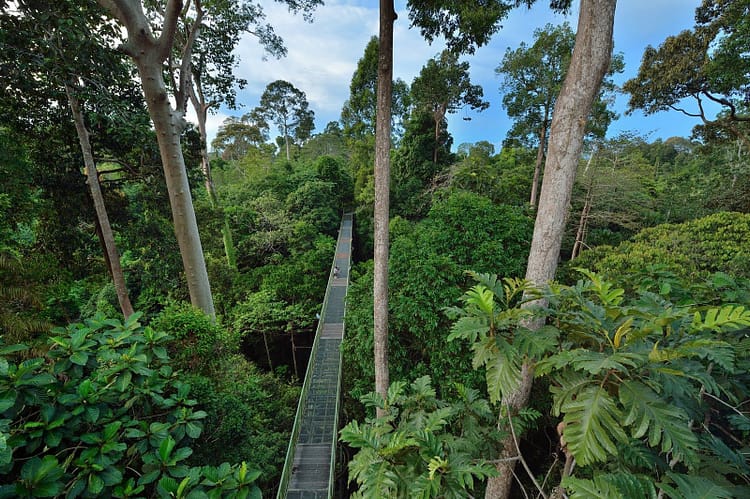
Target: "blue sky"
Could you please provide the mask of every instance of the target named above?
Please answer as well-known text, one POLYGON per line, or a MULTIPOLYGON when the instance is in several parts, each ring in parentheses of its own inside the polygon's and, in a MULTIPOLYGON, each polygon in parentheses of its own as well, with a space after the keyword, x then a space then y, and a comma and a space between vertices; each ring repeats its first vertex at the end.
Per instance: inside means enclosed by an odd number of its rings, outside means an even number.
MULTIPOLYGON (((247 34, 236 49, 241 60, 237 74, 248 81, 247 87, 238 92, 238 101, 244 106, 238 110, 221 109, 219 113, 208 117, 209 141, 221 123, 229 115, 239 116, 258 105, 260 96, 268 83, 278 79, 287 80, 305 93, 316 116, 316 131, 321 132, 328 122, 338 120, 343 103, 348 97, 351 77, 368 41, 378 30, 378 0, 326 0, 325 6, 317 8, 313 24, 305 23, 301 17, 292 15, 280 4, 265 2, 267 19, 284 39, 289 54, 281 60, 265 57, 255 38, 247 34)), ((494 73, 507 48, 516 48, 521 42, 532 43, 534 30, 548 23, 559 24, 567 20, 575 30, 577 22, 577 3, 569 16, 556 15, 549 11, 546 0, 539 0, 533 9, 520 8, 512 12, 489 44, 464 59, 470 62, 472 82, 482 86, 490 107, 482 113, 462 113, 449 116, 449 130, 454 138, 454 147, 464 142, 488 141, 495 145, 497 152, 511 124, 501 105, 500 78, 494 73), (464 116, 472 116, 470 121, 463 120, 464 116)), ((693 26, 695 9, 701 0, 619 0, 617 8, 614 32, 615 51, 624 53, 625 72, 615 78, 618 85, 636 75, 643 51, 647 45, 657 46, 667 37, 693 26)), ((410 83, 428 59, 438 54, 444 46, 438 42, 428 45, 416 29, 410 29, 404 1, 397 0, 396 5, 399 16, 394 28, 394 75, 410 83)), ((674 111, 645 116, 638 112, 625 117, 627 96, 621 95, 616 99, 615 110, 622 116, 610 126, 609 136, 625 131, 636 132, 651 139, 688 135, 697 121, 674 111)))

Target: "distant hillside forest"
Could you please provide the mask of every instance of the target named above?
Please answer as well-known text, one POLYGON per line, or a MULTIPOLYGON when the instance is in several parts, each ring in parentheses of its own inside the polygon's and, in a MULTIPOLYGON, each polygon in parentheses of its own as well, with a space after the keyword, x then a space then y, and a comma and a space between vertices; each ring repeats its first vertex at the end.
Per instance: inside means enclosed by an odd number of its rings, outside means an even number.
MULTIPOLYGON (((492 497, 501 462, 516 462, 509 497, 721 498, 750 497, 750 177, 747 50, 748 2, 705 2, 696 15, 696 27, 648 50, 638 76, 625 83, 632 109, 650 112, 678 107, 683 98, 717 102, 723 109, 715 120, 675 114, 675 119, 696 120, 693 136, 655 139, 637 132, 608 135, 622 57, 614 53, 590 111, 568 205, 554 283, 525 281, 541 201, 555 104, 570 64, 576 34, 569 25, 548 26, 497 61, 505 110, 515 123, 501 143, 454 144, 446 116, 467 108, 485 110, 484 89, 471 83, 460 43, 430 59, 412 82, 393 81, 391 106, 388 273, 388 393, 375 393, 374 322, 377 85, 379 40, 373 37, 359 61, 340 118, 318 131, 305 92, 286 81, 270 81, 257 108, 236 110, 235 45, 241 32, 253 31, 271 56, 284 55, 283 43, 262 20, 260 6, 243 2, 146 2, 124 0, 0 2, 0 428, 0 497, 270 497, 276 494, 344 211, 354 213, 354 244, 346 311, 338 495, 342 497, 492 497), (235 112, 209 141, 205 117, 221 105, 235 112), (508 399, 528 376, 529 403, 515 406, 508 399), (188 106, 198 114, 197 126, 184 120, 188 106), (115 50, 126 32, 129 45, 115 50), (143 54, 162 54, 156 64, 143 54)), ((281 2, 306 17, 320 1, 281 2)), ((415 24, 431 14, 414 1, 415 24)))

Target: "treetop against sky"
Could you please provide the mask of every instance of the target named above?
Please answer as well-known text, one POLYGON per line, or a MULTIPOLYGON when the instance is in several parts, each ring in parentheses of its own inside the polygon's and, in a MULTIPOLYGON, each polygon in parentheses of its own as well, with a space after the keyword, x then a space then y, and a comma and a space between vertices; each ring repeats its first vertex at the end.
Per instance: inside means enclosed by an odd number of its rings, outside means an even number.
MULTIPOLYGON (((313 24, 305 23, 301 17, 290 15, 284 6, 274 3, 264 6, 268 21, 283 38, 288 49, 288 56, 279 60, 264 56, 263 50, 252 35, 245 35, 237 49, 241 59, 237 74, 248 81, 247 87, 238 92, 238 102, 243 106, 240 110, 221 109, 219 113, 209 116, 209 143, 224 118, 243 115, 257 105, 267 84, 278 79, 287 81, 306 93, 311 108, 315 113, 315 133, 321 133, 328 122, 338 120, 343 103, 349 96, 351 77, 369 39, 378 32, 378 2, 371 0, 332 0, 315 10, 313 24)), ((557 24, 567 21, 576 29, 578 1, 567 16, 552 13, 543 0, 531 9, 520 8, 513 11, 488 46, 479 48, 474 55, 463 57, 469 62, 472 82, 482 86, 490 107, 480 114, 467 109, 448 116, 449 126, 456 146, 464 142, 488 141, 499 147, 512 123, 501 106, 500 79, 495 72, 507 48, 517 48, 521 42, 533 44, 533 31, 548 23, 557 24)), ((658 46, 666 37, 694 27, 694 11, 701 0, 628 0, 618 2, 614 31, 615 51, 624 53, 625 71, 614 79, 620 85, 637 74, 643 52, 647 45, 658 46)), ((394 78, 400 78, 410 84, 427 61, 445 48, 442 42, 427 44, 416 29, 410 29, 405 1, 397 0, 398 18, 394 27, 394 78)), ((665 112, 646 117, 639 111, 630 116, 624 116, 627 96, 619 95, 614 108, 622 116, 610 126, 609 136, 625 131, 635 131, 655 139, 689 135, 697 121, 676 112, 665 112)))

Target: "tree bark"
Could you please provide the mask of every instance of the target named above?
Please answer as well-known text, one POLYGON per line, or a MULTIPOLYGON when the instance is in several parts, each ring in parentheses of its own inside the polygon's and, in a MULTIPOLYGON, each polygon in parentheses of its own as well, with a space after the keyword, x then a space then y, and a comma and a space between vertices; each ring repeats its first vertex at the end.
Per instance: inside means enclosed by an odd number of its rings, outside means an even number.
POLYGON ((536 208, 540 175, 544 158, 544 153, 546 146, 546 137, 548 118, 545 111, 545 116, 539 136, 539 142, 534 172, 531 189, 530 200, 530 205, 532 208, 536 208))
MULTIPOLYGON (((376 121, 375 164, 374 238, 374 352, 375 390, 385 398, 389 384, 388 353, 388 280, 389 231, 390 143, 391 107, 392 93, 393 53, 393 25, 396 17, 393 0, 380 0, 379 56, 378 63, 376 121)), ((377 412, 378 418, 384 414, 380 408, 377 412)))
MULTIPOLYGON (((616 0, 581 0, 576 40, 570 66, 556 103, 551 126, 548 150, 531 247, 527 266, 526 279, 537 286, 543 286, 554 278, 557 267, 562 240, 575 174, 580 157, 587 118, 610 62, 612 47, 612 38, 616 0)), ((516 390, 503 396, 503 406, 513 413, 527 405, 533 381, 534 365, 526 361, 522 366, 521 382, 516 390)), ((515 461, 501 461, 496 465, 499 475, 488 480, 485 498, 507 498, 512 484, 515 461)), ((502 457, 512 457, 515 452, 512 437, 506 437, 503 443, 504 451, 502 457)), ((543 325, 538 323, 529 325, 532 329, 543 325)))
POLYGON ((84 118, 80 108, 80 104, 71 87, 67 85, 65 86, 68 102, 72 112, 83 156, 88 187, 91 194, 105 252, 105 257, 114 285, 120 307, 125 319, 129 318, 134 312, 129 296, 116 245, 103 198, 96 167, 89 138, 89 133, 85 125, 84 118))
POLYGON ((185 124, 184 116, 190 70, 190 41, 183 51, 183 59, 180 71, 180 82, 175 91, 176 109, 171 108, 162 73, 163 64, 172 51, 178 19, 182 6, 182 0, 168 0, 164 10, 164 21, 160 36, 155 38, 139 0, 99 0, 100 4, 109 10, 127 30, 128 40, 122 48, 134 60, 141 79, 144 95, 156 133, 173 217, 175 233, 180 250, 192 304, 213 319, 215 315, 213 300, 186 171, 180 136, 185 124))

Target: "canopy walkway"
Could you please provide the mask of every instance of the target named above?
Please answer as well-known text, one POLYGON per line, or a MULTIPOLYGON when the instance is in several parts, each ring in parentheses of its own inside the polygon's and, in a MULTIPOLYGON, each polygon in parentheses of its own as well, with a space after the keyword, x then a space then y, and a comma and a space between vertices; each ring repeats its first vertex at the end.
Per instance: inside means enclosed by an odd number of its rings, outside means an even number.
POLYGON ((342 219, 334 258, 303 385, 277 496, 278 499, 289 498, 309 499, 328 498, 333 496, 341 372, 341 344, 344 332, 344 315, 351 257, 353 219, 351 213, 345 213, 342 219))

